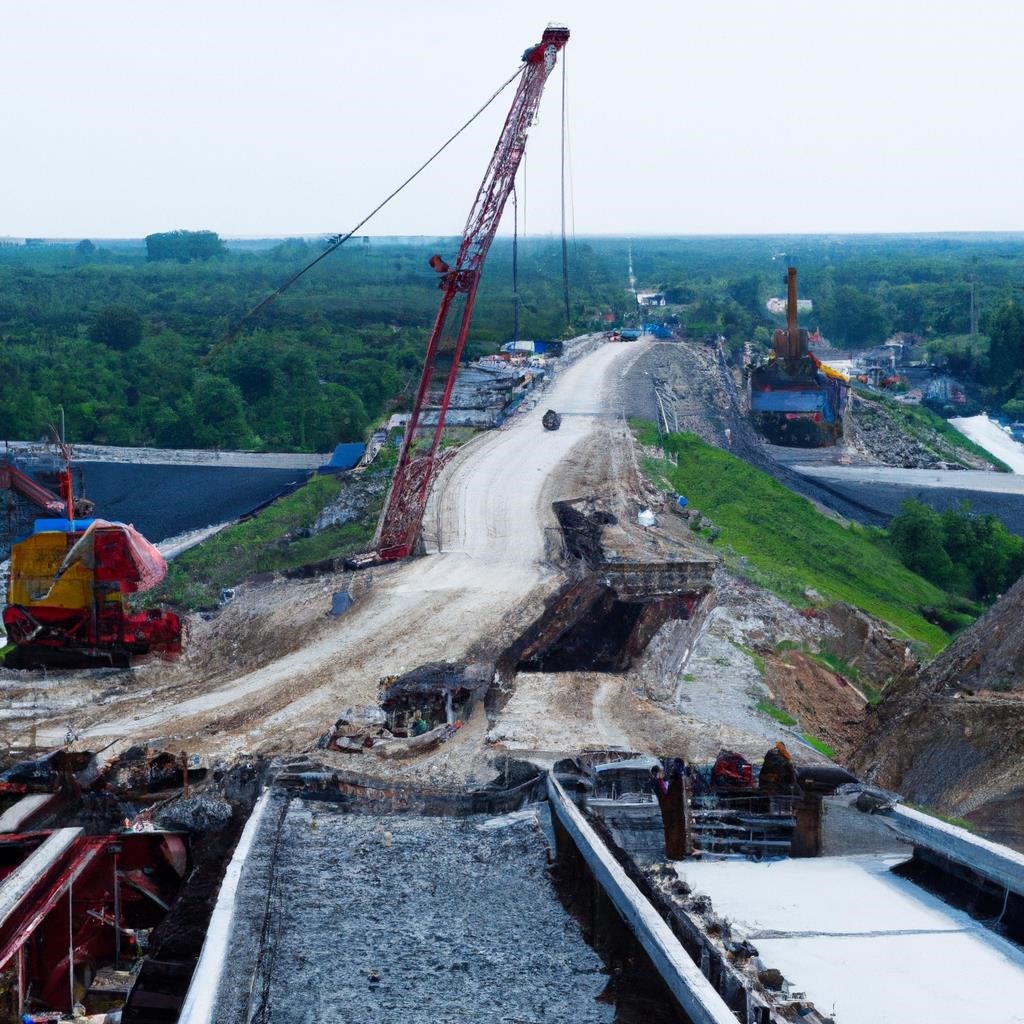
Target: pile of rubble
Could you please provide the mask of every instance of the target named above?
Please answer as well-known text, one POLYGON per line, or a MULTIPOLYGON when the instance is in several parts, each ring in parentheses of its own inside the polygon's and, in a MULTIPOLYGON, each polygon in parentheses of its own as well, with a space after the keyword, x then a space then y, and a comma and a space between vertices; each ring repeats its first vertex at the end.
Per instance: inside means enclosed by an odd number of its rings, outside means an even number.
POLYGON ((856 393, 851 394, 848 438, 848 446, 866 454, 878 464, 902 468, 929 469, 985 469, 990 467, 986 461, 953 445, 936 432, 928 430, 927 435, 914 436, 907 432, 906 426, 898 422, 882 402, 872 400, 856 393))

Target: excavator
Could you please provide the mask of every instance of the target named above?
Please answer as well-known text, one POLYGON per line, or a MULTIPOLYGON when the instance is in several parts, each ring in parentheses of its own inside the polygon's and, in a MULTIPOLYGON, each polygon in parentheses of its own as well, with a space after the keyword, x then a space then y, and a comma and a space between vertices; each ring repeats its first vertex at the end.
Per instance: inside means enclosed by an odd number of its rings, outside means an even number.
POLYGON ((787 278, 787 328, 774 331, 772 350, 763 362, 752 368, 750 375, 750 411, 755 429, 771 443, 783 446, 809 448, 834 446, 843 437, 843 418, 849 391, 849 376, 824 364, 808 348, 808 331, 797 326, 797 269, 790 266, 787 278))

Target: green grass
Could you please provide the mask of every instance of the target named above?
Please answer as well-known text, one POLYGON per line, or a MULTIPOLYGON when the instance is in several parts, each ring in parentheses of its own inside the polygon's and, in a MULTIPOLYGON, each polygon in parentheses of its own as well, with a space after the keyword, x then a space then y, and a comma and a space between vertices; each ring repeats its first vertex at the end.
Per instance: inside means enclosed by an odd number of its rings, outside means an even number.
MULTIPOLYGON (((880 532, 852 524, 848 528, 818 512, 809 501, 792 493, 765 473, 690 434, 670 434, 663 442, 665 449, 678 457, 678 466, 665 459, 644 458, 644 470, 654 482, 664 481, 721 529, 716 546, 731 567, 796 606, 806 606, 805 590, 813 587, 826 601, 844 601, 889 623, 897 633, 922 643, 934 653, 946 645, 949 636, 922 616, 920 608, 947 606, 948 594, 905 568, 880 538, 880 532)), ((659 444, 654 425, 633 423, 640 441, 647 446, 659 444)))
POLYGON ((766 700, 762 700, 756 705, 757 709, 761 711, 781 724, 785 726, 793 726, 797 724, 797 720, 783 710, 777 707, 766 700))
POLYGON ((745 645, 736 641, 730 642, 750 659, 763 677, 766 671, 766 664, 763 659, 757 652, 745 645))
POLYGON ((305 535, 319 514, 338 494, 343 485, 336 477, 325 475, 314 477, 303 487, 269 506, 251 519, 231 526, 169 562, 167 575, 160 587, 146 595, 147 601, 154 598, 187 610, 216 607, 221 588, 232 586, 260 572, 286 570, 333 557, 341 557, 367 548, 372 540, 384 495, 370 508, 362 520, 328 528, 312 535, 305 535))
POLYGON ((933 808, 923 805, 904 801, 905 806, 954 826, 964 829, 971 832, 977 832, 977 826, 968 820, 962 818, 946 815, 939 812, 933 808))
POLYGON ((834 750, 825 743, 808 734, 804 733, 802 737, 810 746, 830 759, 835 759, 836 755, 834 750))

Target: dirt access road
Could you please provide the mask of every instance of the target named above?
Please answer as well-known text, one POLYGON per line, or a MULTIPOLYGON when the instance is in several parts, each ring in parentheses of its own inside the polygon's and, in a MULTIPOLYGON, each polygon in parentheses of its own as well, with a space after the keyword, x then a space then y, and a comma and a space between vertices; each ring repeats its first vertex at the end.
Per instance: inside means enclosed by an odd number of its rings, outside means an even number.
POLYGON ((376 703, 379 679, 429 662, 480 657, 489 645, 499 648, 534 618, 540 598, 554 585, 559 573, 545 558, 545 530, 555 526, 550 500, 574 496, 580 475, 573 468, 608 421, 618 422, 618 380, 648 345, 602 345, 560 373, 533 410, 521 413, 503 429, 480 436, 453 459, 434 488, 425 523, 429 557, 360 574, 241 587, 234 603, 211 622, 195 621, 190 649, 177 664, 150 663, 130 672, 0 673, 0 740, 13 745, 63 743, 69 728, 78 736, 78 745, 93 750, 116 740, 153 741, 167 747, 223 755, 239 752, 278 752, 308 749, 348 705, 376 703), (356 603, 338 620, 327 616, 332 590, 349 587, 356 603), (539 419, 548 406, 564 415, 559 432, 544 432, 539 419))

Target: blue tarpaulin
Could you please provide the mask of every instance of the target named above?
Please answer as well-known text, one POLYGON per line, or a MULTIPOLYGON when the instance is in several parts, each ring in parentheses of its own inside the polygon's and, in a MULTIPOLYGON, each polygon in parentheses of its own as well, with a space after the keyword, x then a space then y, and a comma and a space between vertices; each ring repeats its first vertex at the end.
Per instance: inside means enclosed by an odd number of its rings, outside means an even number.
POLYGON ((357 465, 363 455, 366 446, 362 443, 343 443, 337 445, 329 461, 319 468, 320 473, 338 472, 348 470, 357 465))

